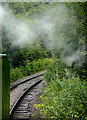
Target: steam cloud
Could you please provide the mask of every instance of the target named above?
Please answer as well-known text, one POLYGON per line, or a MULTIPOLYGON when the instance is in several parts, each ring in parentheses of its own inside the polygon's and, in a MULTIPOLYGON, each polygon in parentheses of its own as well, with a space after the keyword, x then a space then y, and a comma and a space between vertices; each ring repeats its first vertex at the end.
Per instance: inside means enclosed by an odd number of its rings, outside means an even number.
MULTIPOLYGON (((35 42, 40 37, 42 38, 45 44, 45 46, 48 50, 56 48, 60 57, 61 58, 62 58, 64 62, 70 66, 72 65, 72 63, 78 60, 81 66, 84 61, 85 60, 81 61, 81 59, 84 57, 78 53, 79 50, 83 52, 85 48, 81 46, 80 47, 82 48, 78 48, 75 52, 74 47, 67 45, 70 38, 69 34, 67 37, 66 36, 67 33, 70 34, 73 33, 74 37, 77 34, 76 31, 75 25, 77 21, 75 17, 73 17, 73 18, 69 15, 72 14, 66 7, 59 4, 59 5, 50 9, 43 11, 41 15, 40 13, 35 15, 35 14, 28 18, 24 21, 23 20, 16 17, 10 11, 9 8, 2 7, 2 15, 0 12, 0 19, 2 16, 3 22, 3 26, 6 30, 8 32, 8 36, 11 40, 11 47, 16 46, 14 45, 18 45, 21 47, 25 47, 27 43, 28 44, 31 44, 35 42), (68 55, 68 56, 65 54, 67 51, 68 55), (7 12, 8 10, 9 12, 7 12), (69 54, 70 52, 70 56, 69 54)), ((1 6, 0 8, 1 10, 1 6)))

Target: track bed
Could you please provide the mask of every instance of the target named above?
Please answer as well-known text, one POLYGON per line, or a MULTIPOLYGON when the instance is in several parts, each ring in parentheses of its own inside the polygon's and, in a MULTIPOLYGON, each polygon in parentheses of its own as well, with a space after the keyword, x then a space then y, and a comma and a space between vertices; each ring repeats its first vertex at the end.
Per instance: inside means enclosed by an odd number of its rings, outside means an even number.
MULTIPOLYGON (((29 80, 26 79, 25 82, 21 83, 17 85, 17 83, 15 87, 11 88, 10 93, 10 118, 13 119, 27 119, 33 116, 34 115, 32 110, 36 109, 34 108, 35 98, 37 96, 41 93, 40 89, 42 89, 39 87, 43 86, 41 85, 46 83, 43 81, 43 77, 44 71, 42 75, 42 73, 33 78, 29 80), (38 91, 39 88, 39 93, 38 91), (33 103, 33 107, 32 105, 33 103)), ((36 113, 37 115, 37 112, 36 113)))

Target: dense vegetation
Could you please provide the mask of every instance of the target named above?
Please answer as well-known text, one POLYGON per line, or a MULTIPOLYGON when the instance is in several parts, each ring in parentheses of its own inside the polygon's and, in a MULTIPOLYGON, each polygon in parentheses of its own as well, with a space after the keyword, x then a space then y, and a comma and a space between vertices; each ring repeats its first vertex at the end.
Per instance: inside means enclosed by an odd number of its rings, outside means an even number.
MULTIPOLYGON (((9 61, 10 65, 10 81, 13 82, 13 81, 21 78, 22 77, 26 77, 24 76, 30 75, 34 73, 39 72, 45 69, 45 65, 46 67, 48 63, 52 60, 48 59, 52 56, 51 55, 50 51, 46 51, 43 41, 41 37, 38 38, 37 42, 30 44, 29 43, 21 47, 20 45, 12 46, 12 41, 10 35, 11 34, 8 30, 8 26, 7 29, 4 22, 3 21, 2 38, 2 47, 3 45, 2 53, 6 53, 8 56, 9 61)), ((34 12, 40 12, 40 11, 46 4, 45 9, 47 5, 47 3, 13 3, 7 2, 9 3, 3 3, 4 8, 5 7, 9 7, 11 9, 8 9, 9 13, 12 12, 15 17, 20 20, 24 19, 24 23, 25 22, 28 16, 33 16, 31 15, 36 13, 34 12)), ((16 26, 16 21, 15 23, 15 28, 16 26)), ((9 23, 6 24, 9 25, 9 23)), ((13 22, 12 24, 14 24, 13 22)))
MULTIPOLYGON (((40 111, 43 113, 43 117, 48 118, 66 118, 87 119, 86 110, 87 112, 87 95, 86 91, 87 79, 87 62, 86 64, 87 57, 86 44, 87 46, 86 35, 86 12, 87 10, 86 3, 51 3, 45 2, 47 3, 35 3, 26 3, 28 2, 22 3, 16 3, 11 2, 6 3, 3 3, 3 6, 7 6, 11 9, 9 9, 9 14, 11 11, 17 20, 22 20, 28 24, 36 24, 35 28, 31 27, 32 28, 36 30, 36 35, 38 32, 38 37, 36 37, 36 42, 20 45, 20 44, 12 46, 13 41, 11 40, 17 37, 13 33, 13 37, 14 38, 10 37, 9 29, 6 29, 6 25, 10 24, 9 23, 3 24, 2 35, 2 42, 3 46, 2 53, 7 53, 8 55, 10 66, 10 81, 13 82, 13 81, 34 73, 39 72, 46 69, 46 72, 44 76, 47 84, 43 91, 42 95, 40 96, 42 101, 42 104, 35 105, 36 108, 41 110, 40 111), (48 31, 45 32, 44 29, 39 30, 38 26, 40 21, 40 16, 45 14, 47 15, 45 19, 51 22, 55 22, 53 31, 52 32, 47 28, 50 28, 49 24, 47 23, 45 27, 48 31), (59 15, 58 17, 55 12, 51 11, 51 7, 54 10, 59 10, 61 11, 57 11, 59 15), (62 9, 63 6, 63 10, 65 10, 68 12, 64 15, 62 9), (59 9, 56 8, 60 5, 59 9), (34 20, 37 19, 37 21, 34 20)), ((45 25, 44 22, 43 17, 41 22, 45 25)), ((16 29, 16 22, 14 26, 16 29)), ((27 32, 25 30, 24 34, 27 32)), ((17 42, 16 39, 15 42, 17 42)), ((13 24, 12 22, 11 25, 13 24)), ((23 32, 21 35, 22 36, 23 32)))
POLYGON ((86 85, 87 85, 86 81, 81 81, 81 80, 77 74, 71 71, 71 69, 69 67, 57 60, 53 64, 48 67, 44 77, 46 77, 45 78, 47 85, 44 89, 43 94, 39 97, 41 97, 43 103, 34 106, 38 109, 40 109, 41 113, 43 113, 43 117, 50 118, 58 118, 67 119, 65 118, 71 119, 69 118, 78 119, 87 119, 87 113, 86 115, 87 107, 87 100, 86 85))

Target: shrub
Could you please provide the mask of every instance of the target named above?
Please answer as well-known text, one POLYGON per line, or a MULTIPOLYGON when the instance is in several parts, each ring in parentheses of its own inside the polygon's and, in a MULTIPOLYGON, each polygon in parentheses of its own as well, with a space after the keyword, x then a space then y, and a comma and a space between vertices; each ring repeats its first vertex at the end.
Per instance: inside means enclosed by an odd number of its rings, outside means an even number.
POLYGON ((47 70, 45 74, 45 80, 47 81, 47 85, 44 90, 42 95, 40 96, 42 100, 42 104, 35 105, 36 108, 39 108, 42 113, 43 113, 44 117, 49 118, 61 118, 65 119, 68 118, 83 119, 87 119, 86 110, 87 112, 87 99, 86 86, 86 82, 80 80, 79 75, 78 77, 73 74, 75 73, 71 73, 69 69, 64 65, 64 67, 62 63, 62 67, 60 62, 56 62, 48 68, 51 68, 47 70))
POLYGON ((52 60, 47 58, 45 59, 40 59, 36 61, 37 60, 31 61, 33 62, 26 61, 26 66, 22 66, 14 68, 11 68, 10 71, 10 81, 13 82, 13 81, 24 77, 35 73, 39 72, 43 70, 45 70, 45 69, 48 65, 52 63, 52 60))
POLYGON ((40 71, 45 70, 46 66, 51 63, 52 63, 52 60, 47 58, 45 59, 40 59, 37 61, 35 61, 27 63, 27 65, 25 67, 26 74, 29 75, 40 71))
POLYGON ((59 75, 59 78, 62 79, 63 77, 70 78, 71 78, 73 73, 69 72, 71 71, 70 68, 67 67, 67 65, 61 62, 59 61, 61 60, 55 60, 53 63, 48 66, 47 66, 46 70, 47 68, 47 72, 45 74, 46 81, 49 82, 51 79, 54 80, 56 79, 57 75, 59 75))
POLYGON ((23 76, 22 68, 21 67, 19 68, 16 67, 15 69, 13 68, 10 69, 10 81, 13 82, 15 80, 22 78, 23 76))

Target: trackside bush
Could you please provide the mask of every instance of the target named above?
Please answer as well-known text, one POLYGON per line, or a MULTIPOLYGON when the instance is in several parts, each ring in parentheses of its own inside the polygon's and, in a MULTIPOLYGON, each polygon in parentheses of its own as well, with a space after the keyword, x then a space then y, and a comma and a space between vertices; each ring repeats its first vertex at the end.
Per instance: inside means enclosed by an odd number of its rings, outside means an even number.
POLYGON ((22 66, 14 68, 11 68, 10 71, 10 81, 13 82, 15 80, 17 80, 26 76, 39 72, 46 69, 47 66, 52 63, 52 59, 44 58, 46 59, 40 59, 36 61, 37 60, 35 60, 31 62, 27 61, 26 64, 26 66, 22 66))
POLYGON ((60 62, 56 62, 48 68, 50 69, 48 71, 47 69, 45 76, 45 80, 47 81, 47 85, 44 90, 42 95, 40 96, 42 100, 42 104, 35 105, 36 108, 41 110, 40 111, 43 113, 43 117, 48 118, 60 118, 64 119, 68 118, 77 119, 87 119, 87 113, 86 115, 87 109, 87 97, 86 86, 86 82, 80 80, 79 76, 75 76, 74 73, 70 73, 70 72, 66 66, 63 66, 63 63, 62 66, 57 68, 57 64, 58 66, 60 62), (56 64, 56 71, 55 69, 54 71, 55 67, 52 66, 54 65, 55 66, 56 64), (54 73, 52 72, 55 71, 54 73), (63 70, 64 68, 64 72, 63 70))
POLYGON ((17 68, 17 66, 15 69, 13 68, 10 69, 10 80, 11 82, 15 80, 17 80, 23 77, 22 69, 24 68, 19 67, 21 68, 17 68))

